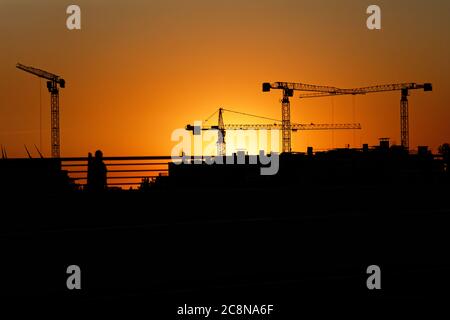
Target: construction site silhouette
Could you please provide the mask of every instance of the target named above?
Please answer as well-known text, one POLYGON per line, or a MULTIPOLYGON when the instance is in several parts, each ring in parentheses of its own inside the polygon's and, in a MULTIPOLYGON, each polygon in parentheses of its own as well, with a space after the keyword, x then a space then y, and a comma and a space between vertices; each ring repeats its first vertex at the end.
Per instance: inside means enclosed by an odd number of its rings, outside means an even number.
POLYGON ((20 203, 20 211, 9 209, 2 210, 2 237, 15 245, 4 252, 5 261, 15 261, 1 265, 3 274, 24 274, 32 261, 40 261, 32 269, 40 275, 31 289, 26 278, 14 277, 6 279, 2 286, 2 294, 69 297, 54 269, 75 260, 89 273, 89 281, 80 297, 90 300, 98 298, 144 300, 150 297, 171 301, 193 295, 203 297, 218 295, 273 297, 287 302, 293 299, 291 293, 296 292, 306 300, 347 298, 370 299, 375 295, 364 288, 364 268, 375 262, 382 267, 385 281, 390 283, 378 297, 417 297, 438 292, 450 283, 440 275, 449 271, 446 256, 450 207, 448 200, 450 186, 448 145, 444 144, 439 155, 434 155, 425 147, 420 147, 415 155, 382 139, 379 146, 359 149, 338 149, 317 153, 310 147, 306 153, 281 154, 279 172, 272 176, 260 176, 260 164, 208 165, 204 163, 168 164, 168 174, 142 181, 139 190, 106 189, 106 167, 114 162, 97 151, 95 157, 80 158, 85 164, 89 163, 87 187, 77 185, 62 168, 63 159, 1 159, 0 165, 3 208, 20 203))
POLYGON ((58 86, 65 87, 65 82, 60 76, 18 64, 18 68, 49 80, 49 91, 52 96, 52 158, 32 158, 27 148, 28 159, 9 158, 3 146, 0 162, 0 193, 2 197, 1 236, 6 246, 0 271, 5 276, 0 294, 71 299, 75 294, 66 290, 60 272, 74 262, 88 275, 77 298, 86 299, 120 299, 144 302, 151 298, 161 302, 157 307, 161 309, 170 301, 185 301, 190 298, 207 299, 222 297, 272 299, 283 304, 285 314, 295 313, 296 302, 301 296, 302 301, 347 299, 414 298, 436 294, 449 286, 450 265, 445 257, 449 241, 450 203, 449 144, 442 144, 437 155, 426 146, 419 146, 415 152, 409 147, 408 100, 409 90, 420 89, 431 91, 431 84, 406 83, 349 89, 284 82, 263 83, 263 91, 282 90, 282 120, 269 124, 226 124, 222 112, 233 112, 223 108, 218 109, 218 126, 187 125, 185 129, 197 136, 203 130, 216 130, 218 134, 216 158, 223 157, 228 161, 211 163, 205 158, 181 154, 182 163, 174 162, 171 156, 104 156, 100 149, 86 157, 60 157, 58 86), (296 91, 308 91, 303 98, 391 91, 401 91, 401 145, 391 145, 389 139, 383 137, 375 147, 364 143, 361 148, 340 148, 323 151, 310 146, 303 152, 292 152, 291 133, 300 130, 362 129, 360 124, 291 124, 289 99, 296 91), (268 166, 259 155, 254 157, 242 151, 231 153, 226 150, 225 130, 281 130, 282 150, 275 174, 260 174, 268 166), (366 268, 374 263, 382 268, 384 285, 381 293, 369 291, 365 285, 366 268), (36 276, 31 287, 25 275, 31 266, 36 276))

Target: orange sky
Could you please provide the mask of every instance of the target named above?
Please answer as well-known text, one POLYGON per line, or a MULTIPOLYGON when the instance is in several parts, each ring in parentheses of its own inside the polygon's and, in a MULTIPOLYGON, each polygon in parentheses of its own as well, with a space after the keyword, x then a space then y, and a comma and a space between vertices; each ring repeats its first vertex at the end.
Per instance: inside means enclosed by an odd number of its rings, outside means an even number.
MULTIPOLYGON (((0 5, 0 38, 2 45, 0 52, 0 143, 7 148, 9 157, 26 157, 23 145, 39 145, 39 79, 14 68, 17 61, 62 75, 68 86, 61 90, 61 156, 85 156, 87 152, 102 149, 105 155, 169 155, 175 143, 170 141, 172 131, 196 120, 204 119, 221 106, 234 110, 281 119, 280 92, 262 93, 261 82, 287 81, 346 87, 405 82, 433 82, 434 92, 412 92, 410 98, 410 146, 428 145, 435 149, 439 144, 450 141, 450 62, 450 1, 375 1, 382 8, 382 31, 369 31, 365 24, 367 7, 373 1, 227 0, 190 0, 67 1, 1 0, 0 5), (65 28, 66 6, 77 3, 82 9, 82 31, 70 31, 65 28)), ((399 144, 399 91, 364 96, 325 98, 313 100, 291 99, 292 122, 307 123, 331 123, 334 104, 334 122, 360 122, 364 128, 353 136, 352 132, 334 132, 334 147, 342 147, 347 143, 358 146, 362 143, 377 144, 379 137, 390 137, 399 144)), ((319 149, 332 148, 332 133, 326 132, 301 132, 293 134, 293 150, 305 152, 307 144, 319 149)), ((49 95, 42 80, 43 153, 50 156, 50 122, 49 95)), ((250 122, 248 118, 229 117, 229 122, 250 122)))

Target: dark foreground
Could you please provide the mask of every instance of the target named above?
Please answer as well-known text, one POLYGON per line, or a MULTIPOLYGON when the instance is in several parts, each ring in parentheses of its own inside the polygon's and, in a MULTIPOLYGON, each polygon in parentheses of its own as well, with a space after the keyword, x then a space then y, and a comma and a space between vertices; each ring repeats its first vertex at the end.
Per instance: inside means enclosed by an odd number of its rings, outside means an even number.
POLYGON ((177 307, 187 305, 210 305, 220 309, 221 304, 273 304, 276 316, 281 319, 293 314, 301 315, 305 308, 317 304, 323 305, 316 312, 327 311, 326 305, 339 303, 341 307, 352 309, 355 304, 377 307, 384 303, 413 302, 418 299, 440 299, 449 297, 450 273, 449 253, 450 235, 450 215, 449 188, 440 186, 417 187, 383 186, 374 187, 336 186, 331 187, 305 186, 300 188, 272 189, 178 189, 148 192, 113 192, 97 195, 78 193, 49 196, 11 196, 2 200, 1 229, 2 256, 0 271, 2 276, 1 295, 23 301, 40 300, 55 303, 74 303, 77 307, 88 304, 114 308, 124 303, 144 307, 148 314, 159 315, 158 319, 199 319, 203 317, 177 317, 177 307), (82 272, 82 290, 69 291, 66 286, 66 268, 73 264, 79 265, 82 272), (374 264, 381 267, 381 290, 368 290, 366 268, 374 264))

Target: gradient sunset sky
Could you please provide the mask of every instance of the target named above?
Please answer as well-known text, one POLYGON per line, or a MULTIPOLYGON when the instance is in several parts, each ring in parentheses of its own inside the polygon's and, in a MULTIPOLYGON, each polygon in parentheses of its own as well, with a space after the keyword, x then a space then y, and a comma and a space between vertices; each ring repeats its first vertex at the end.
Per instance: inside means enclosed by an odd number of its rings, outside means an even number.
MULTIPOLYGON (((412 82, 433 82, 433 92, 412 91, 409 99, 411 148, 426 144, 435 150, 439 144, 450 141, 450 0, 397 0, 393 1, 333 0, 129 0, 125 1, 85 0, 0 0, 0 143, 7 148, 9 157, 26 157, 23 145, 39 145, 40 86, 42 95, 43 153, 50 156, 50 115, 49 96, 44 81, 15 68, 17 61, 61 75, 68 85, 60 91, 61 135, 61 156, 85 156, 87 152, 102 149, 105 155, 169 155, 175 143, 170 140, 172 131, 196 120, 203 120, 221 106, 231 109, 273 118, 281 118, 280 104, 281 92, 262 93, 261 82, 288 81, 348 88, 389 83, 412 82), (71 4, 80 5, 82 13, 82 30, 69 32, 66 27, 66 7, 71 4), (366 8, 371 4, 378 4, 382 11, 382 31, 369 31, 366 26, 366 8)), ((390 137, 393 142, 400 144, 399 91, 364 96, 311 99, 291 98, 291 122, 302 123, 361 122, 363 130, 356 132, 321 132, 301 132, 293 134, 293 150, 304 151, 308 145, 321 149, 349 145, 359 147, 362 143, 377 144, 379 137, 390 137)), ((225 115, 225 121, 247 123, 252 119, 225 115)))

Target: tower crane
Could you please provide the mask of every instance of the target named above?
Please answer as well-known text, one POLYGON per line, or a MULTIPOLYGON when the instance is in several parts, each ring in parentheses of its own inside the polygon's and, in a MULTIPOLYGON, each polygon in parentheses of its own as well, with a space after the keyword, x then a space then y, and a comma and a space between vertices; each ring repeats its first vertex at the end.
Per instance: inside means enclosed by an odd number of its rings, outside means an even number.
POLYGON ((398 84, 389 84, 372 86, 349 89, 338 89, 333 92, 321 92, 302 94, 301 93, 300 98, 309 98, 351 94, 352 95, 381 92, 392 91, 401 91, 400 106, 400 127, 401 145, 405 150, 409 150, 409 121, 408 100, 409 92, 410 90, 423 89, 423 91, 432 91, 432 83, 424 83, 420 84, 416 83, 400 83, 398 84))
MULTIPOLYGON (((283 130, 283 124, 276 123, 266 124, 225 124, 223 118, 224 111, 254 117, 270 120, 277 122, 281 122, 280 120, 234 111, 222 108, 220 108, 204 121, 206 122, 218 112, 218 126, 202 126, 201 128, 197 128, 193 125, 187 125, 184 129, 194 132, 195 135, 199 130, 218 130, 217 151, 217 156, 222 156, 226 155, 226 142, 225 140, 226 130, 283 130)), ((314 130, 347 129, 361 129, 361 125, 359 123, 349 124, 297 124, 290 124, 290 131, 295 132, 299 130, 314 130)))
POLYGON ((282 151, 287 153, 291 152, 291 132, 290 109, 290 103, 289 98, 293 96, 294 91, 307 91, 326 94, 332 94, 341 91, 345 92, 346 89, 340 89, 335 87, 314 85, 300 83, 278 82, 272 83, 263 83, 262 88, 264 92, 268 92, 272 89, 277 89, 282 90, 283 95, 281 100, 282 118, 282 151))
POLYGON ((58 86, 65 89, 65 80, 59 76, 48 72, 43 70, 32 67, 23 65, 19 63, 15 66, 19 69, 45 79, 47 80, 47 88, 50 93, 51 97, 51 153, 53 158, 60 158, 60 137, 59 114, 59 90, 58 86))

